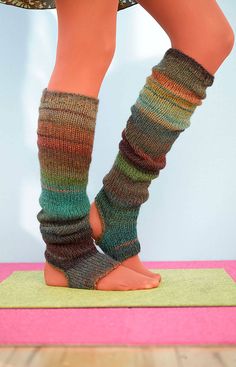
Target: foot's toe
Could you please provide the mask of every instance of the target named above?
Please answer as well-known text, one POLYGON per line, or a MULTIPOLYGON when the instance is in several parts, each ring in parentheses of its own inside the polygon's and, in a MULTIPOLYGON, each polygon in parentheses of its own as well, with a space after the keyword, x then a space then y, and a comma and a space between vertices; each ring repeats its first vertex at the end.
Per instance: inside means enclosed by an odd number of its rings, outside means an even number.
POLYGON ((149 280, 146 281, 146 288, 153 288, 158 287, 159 283, 159 281, 157 280, 152 279, 151 281, 149 280))
POLYGON ((101 290, 135 290, 151 288, 157 287, 159 284, 159 280, 152 278, 146 276, 130 269, 121 265, 99 280, 96 286, 96 289, 101 290))

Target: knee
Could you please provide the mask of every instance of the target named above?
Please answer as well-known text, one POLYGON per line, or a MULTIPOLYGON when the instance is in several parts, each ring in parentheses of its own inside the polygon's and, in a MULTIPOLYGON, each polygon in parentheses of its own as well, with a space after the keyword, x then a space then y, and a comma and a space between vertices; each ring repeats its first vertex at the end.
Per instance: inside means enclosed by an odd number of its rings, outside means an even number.
POLYGON ((87 35, 86 40, 83 36, 71 35, 68 37, 63 35, 59 39, 57 50, 57 64, 66 64, 77 68, 79 63, 82 68, 93 67, 98 71, 105 72, 109 66, 113 58, 115 51, 116 45, 116 41, 113 37, 109 35, 105 35, 104 32, 97 33, 97 35, 95 38, 94 33, 87 35))
POLYGON ((90 59, 96 64, 96 68, 97 68, 102 71, 106 72, 106 71, 109 67, 113 59, 116 47, 116 41, 111 37, 100 37, 99 41, 95 44, 94 43, 89 46, 89 52, 91 56, 90 59))
POLYGON ((233 30, 227 21, 228 20, 219 21, 209 24, 210 21, 204 20, 200 26, 194 26, 192 29, 186 28, 184 33, 186 37, 183 37, 183 33, 175 32, 177 33, 171 36, 171 42, 174 47, 193 50, 197 50, 203 54, 208 55, 214 55, 215 58, 221 60, 227 57, 227 56, 231 51, 233 47, 235 38, 233 30))
POLYGON ((234 32, 226 17, 223 15, 221 16, 216 16, 214 21, 209 22, 209 18, 204 18, 204 26, 205 30, 203 30, 203 38, 204 42, 212 53, 220 56, 225 57, 230 53, 233 47, 234 43, 235 35, 234 37, 234 32))
POLYGON ((115 39, 112 37, 107 37, 101 44, 101 48, 104 60, 107 64, 109 66, 113 59, 115 53, 116 47, 116 39, 115 39))
POLYGON ((223 27, 219 25, 219 27, 218 28, 213 30, 212 39, 213 40, 209 41, 210 49, 226 57, 231 51, 234 45, 235 37, 233 29, 229 25, 223 27))

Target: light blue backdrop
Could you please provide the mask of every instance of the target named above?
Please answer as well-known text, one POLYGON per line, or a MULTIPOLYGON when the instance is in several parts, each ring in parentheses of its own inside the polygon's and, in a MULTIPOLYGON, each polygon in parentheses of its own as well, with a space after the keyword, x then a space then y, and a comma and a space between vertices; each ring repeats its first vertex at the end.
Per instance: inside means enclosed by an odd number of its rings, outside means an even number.
MULTIPOLYGON (((207 98, 191 118, 192 125, 178 139, 167 156, 167 165, 150 187, 150 198, 142 207, 138 221, 138 234, 142 247, 141 260, 219 260, 236 259, 236 88, 236 53, 235 48, 218 70, 215 76, 214 86, 208 89, 207 98)), ((0 5, 0 27, 1 31, 0 44, 0 108, 1 123, 0 130, 0 164, 1 169, 0 192, 0 262, 36 262, 45 260, 43 254, 45 246, 42 240, 36 215, 40 209, 38 198, 40 193, 39 166, 37 155, 36 134, 39 103, 42 89, 47 85, 54 64, 57 35, 56 10, 26 10, 10 6, 0 5)), ((103 176, 110 168, 116 155, 122 131, 130 114, 130 107, 136 100, 138 93, 153 65, 160 61, 164 53, 170 46, 170 41, 165 32, 140 5, 118 12, 117 27, 117 46, 115 55, 103 82, 99 95, 100 101, 92 161, 89 179, 88 192, 91 202, 101 186, 103 176)), ((218 1, 235 32, 236 29, 236 0, 218 1)))

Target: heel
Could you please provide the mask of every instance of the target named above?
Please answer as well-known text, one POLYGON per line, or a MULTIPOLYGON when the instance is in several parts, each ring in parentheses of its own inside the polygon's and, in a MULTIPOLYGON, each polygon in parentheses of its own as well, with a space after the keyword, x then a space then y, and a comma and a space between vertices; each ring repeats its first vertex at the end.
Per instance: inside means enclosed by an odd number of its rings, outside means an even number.
POLYGON ((57 286, 68 287, 68 281, 63 271, 56 268, 50 264, 46 261, 44 265, 44 276, 45 284, 49 286, 57 286))

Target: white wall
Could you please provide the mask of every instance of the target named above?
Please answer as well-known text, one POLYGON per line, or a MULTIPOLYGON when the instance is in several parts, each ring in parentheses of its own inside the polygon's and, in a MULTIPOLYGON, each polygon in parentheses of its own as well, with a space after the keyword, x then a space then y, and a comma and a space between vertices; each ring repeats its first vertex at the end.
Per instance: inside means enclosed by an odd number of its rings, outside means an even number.
MULTIPOLYGON (((178 139, 167 156, 167 165, 160 173, 159 177, 151 183, 149 200, 142 206, 138 222, 138 233, 142 247, 141 260, 219 260, 236 259, 236 233, 235 229, 236 209, 236 172, 235 168, 236 148, 236 116, 235 101, 236 65, 235 61, 236 53, 235 48, 218 70, 215 76, 214 85, 207 90, 207 98, 195 112, 191 120, 192 124, 178 139)), ((43 253, 45 246, 42 240, 36 215, 40 209, 38 198, 40 193, 39 166, 37 155, 36 136, 38 109, 42 89, 47 85, 54 64, 57 35, 56 10, 28 10, 0 4, 0 26, 1 30, 0 45, 0 119, 0 165, 1 169, 0 192, 0 262, 36 262, 44 260, 43 253)), ((139 4, 118 13, 117 26, 117 47, 115 56, 103 82, 99 95, 100 100, 92 162, 89 179, 88 192, 91 202, 101 186, 104 174, 108 172, 116 155, 122 131, 130 114, 130 107, 136 100, 138 93, 153 65, 160 61, 164 53, 170 46, 169 38, 162 29, 139 4)), ((236 33, 236 5, 234 0, 218 2, 236 33)))

